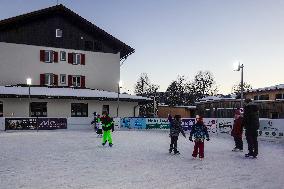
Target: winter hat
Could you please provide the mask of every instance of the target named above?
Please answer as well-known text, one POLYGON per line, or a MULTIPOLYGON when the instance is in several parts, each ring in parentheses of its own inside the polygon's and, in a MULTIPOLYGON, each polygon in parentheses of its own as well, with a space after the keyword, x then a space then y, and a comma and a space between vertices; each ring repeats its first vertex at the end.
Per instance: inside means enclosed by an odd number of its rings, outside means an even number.
POLYGON ((235 111, 236 116, 237 115, 241 115, 241 113, 239 109, 235 111))

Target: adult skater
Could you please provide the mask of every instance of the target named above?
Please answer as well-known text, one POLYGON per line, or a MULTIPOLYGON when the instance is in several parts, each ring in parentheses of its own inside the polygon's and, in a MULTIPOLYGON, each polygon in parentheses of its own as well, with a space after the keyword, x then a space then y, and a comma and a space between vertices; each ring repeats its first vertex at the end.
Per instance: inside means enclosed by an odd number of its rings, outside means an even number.
POLYGON ((194 139, 195 144, 194 146, 194 150, 192 154, 193 158, 195 159, 197 156, 198 153, 199 155, 200 160, 203 160, 204 156, 204 140, 206 136, 206 140, 209 141, 209 135, 207 129, 203 121, 203 117, 198 115, 196 117, 196 124, 194 124, 191 130, 189 140, 193 142, 192 136, 194 136, 195 140, 194 139))
POLYGON ((111 131, 115 130, 114 129, 113 119, 109 117, 108 113, 106 112, 104 112, 103 115, 103 117, 101 117, 102 126, 103 132, 103 136, 102 145, 105 145, 107 141, 109 142, 109 146, 112 147, 113 143, 112 142, 112 138, 111 131))
POLYGON ((244 108, 243 125, 245 129, 245 134, 248 145, 248 154, 245 154, 246 157, 250 157, 251 156, 254 158, 256 158, 258 154, 258 142, 257 140, 258 134, 257 130, 259 129, 259 119, 258 106, 251 101, 250 99, 246 99, 245 102, 246 104, 244 108))
POLYGON ((243 131, 242 118, 241 114, 240 109, 237 109, 235 112, 234 118, 234 122, 232 131, 231 132, 231 136, 235 137, 234 138, 235 144, 235 148, 231 151, 243 151, 243 142, 242 137, 243 131))
POLYGON ((180 154, 180 153, 177 149, 177 144, 179 133, 181 132, 184 137, 186 138, 186 136, 181 125, 181 116, 179 115, 175 115, 174 120, 173 119, 172 124, 170 128, 170 134, 171 140, 169 152, 170 154, 173 150, 174 152, 174 154, 180 154))

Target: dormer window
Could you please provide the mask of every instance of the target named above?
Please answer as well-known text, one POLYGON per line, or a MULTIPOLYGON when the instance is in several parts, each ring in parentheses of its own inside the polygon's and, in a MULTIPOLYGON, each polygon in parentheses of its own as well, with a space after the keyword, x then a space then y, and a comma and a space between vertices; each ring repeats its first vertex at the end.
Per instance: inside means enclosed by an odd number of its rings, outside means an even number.
POLYGON ((60 29, 56 29, 56 38, 61 38, 62 36, 62 30, 60 29))

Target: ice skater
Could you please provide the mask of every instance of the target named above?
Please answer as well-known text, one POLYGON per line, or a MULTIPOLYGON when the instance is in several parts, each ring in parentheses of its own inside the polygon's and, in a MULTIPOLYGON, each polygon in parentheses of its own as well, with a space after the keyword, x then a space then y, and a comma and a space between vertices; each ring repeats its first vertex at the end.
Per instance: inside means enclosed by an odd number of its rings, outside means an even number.
POLYGON ((169 152, 170 154, 173 150, 174 152, 174 154, 180 154, 180 153, 177 149, 177 144, 179 133, 181 132, 184 137, 186 138, 186 136, 181 125, 181 116, 179 115, 175 115, 174 120, 172 122, 170 129, 170 134, 171 140, 169 152))
POLYGON ((96 122, 97 132, 96 130, 97 136, 98 137, 100 137, 101 138, 103 133, 102 130, 102 124, 100 115, 97 115, 96 122))
POLYGON ((197 115, 196 118, 196 124, 194 124, 190 133, 190 135, 189 140, 193 142, 192 136, 194 136, 194 143, 195 141, 194 149, 192 155, 194 159, 196 158, 199 153, 199 156, 200 160, 203 160, 204 156, 204 140, 206 136, 206 140, 209 141, 209 135, 206 127, 203 121, 203 117, 197 115))
POLYGON ((259 112, 258 107, 256 104, 252 103, 250 99, 247 99, 245 100, 246 104, 244 108, 243 124, 245 129, 245 134, 248 145, 248 153, 244 155, 246 156, 244 157, 250 157, 257 158, 258 152, 258 142, 257 140, 258 134, 257 130, 259 129, 260 122, 259 124, 259 112))
POLYGON ((103 117, 101 117, 101 121, 102 125, 103 133, 102 145, 104 146, 108 140, 109 144, 109 146, 112 147, 113 145, 112 137, 111 132, 112 131, 114 131, 114 126, 113 119, 109 117, 108 113, 106 112, 104 112, 103 115, 103 117))
POLYGON ((240 109, 237 109, 234 116, 234 121, 233 128, 231 132, 231 136, 235 137, 234 138, 235 144, 235 148, 231 151, 243 151, 243 142, 242 137, 243 131, 242 118, 241 114, 240 109))

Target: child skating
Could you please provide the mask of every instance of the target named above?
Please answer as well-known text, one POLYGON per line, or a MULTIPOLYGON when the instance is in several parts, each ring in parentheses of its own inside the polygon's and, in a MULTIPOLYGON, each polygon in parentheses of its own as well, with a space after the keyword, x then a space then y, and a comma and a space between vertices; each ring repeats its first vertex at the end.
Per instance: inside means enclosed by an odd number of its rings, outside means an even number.
POLYGON ((204 125, 202 116, 197 116, 196 118, 196 122, 197 121, 195 125, 193 125, 192 130, 191 129, 189 140, 193 142, 192 136, 194 136, 194 143, 195 141, 194 149, 192 155, 194 159, 196 158, 199 153, 199 156, 200 160, 203 160, 204 156, 204 139, 206 138, 207 141, 209 141, 209 135, 207 129, 208 128, 204 125))
POLYGON ((97 129, 96 134, 97 132, 97 137, 100 137, 101 139, 103 132, 102 131, 102 127, 101 118, 99 114, 96 119, 96 125, 97 129))
POLYGON ((179 117, 179 115, 175 115, 174 119, 170 128, 170 132, 171 142, 169 152, 170 154, 173 150, 175 155, 180 153, 177 149, 177 142, 180 131, 185 138, 186 138, 185 134, 181 125, 180 115, 179 117))
POLYGON ((103 133, 102 145, 104 146, 108 140, 109 144, 109 145, 111 148, 113 144, 112 141, 111 131, 115 130, 114 129, 113 119, 109 117, 108 113, 106 112, 104 112, 103 115, 103 117, 101 118, 103 133))

